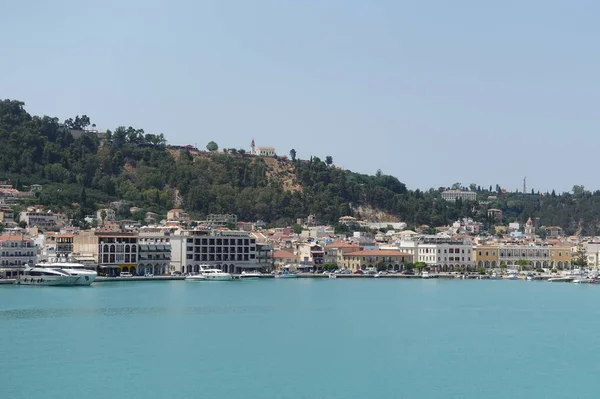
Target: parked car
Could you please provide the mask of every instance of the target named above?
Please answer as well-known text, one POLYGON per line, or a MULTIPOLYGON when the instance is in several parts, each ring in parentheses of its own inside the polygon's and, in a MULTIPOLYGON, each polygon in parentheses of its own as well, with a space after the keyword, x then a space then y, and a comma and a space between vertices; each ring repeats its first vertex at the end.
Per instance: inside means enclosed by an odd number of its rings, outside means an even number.
POLYGON ((410 270, 406 270, 402 272, 402 274, 407 275, 414 275, 414 271, 409 269, 410 270))
POLYGON ((133 275, 131 273, 127 272, 121 272, 119 275, 119 277, 133 277, 133 275))
POLYGON ((354 271, 353 274, 364 274, 364 273, 363 271, 359 269, 359 270, 354 271))

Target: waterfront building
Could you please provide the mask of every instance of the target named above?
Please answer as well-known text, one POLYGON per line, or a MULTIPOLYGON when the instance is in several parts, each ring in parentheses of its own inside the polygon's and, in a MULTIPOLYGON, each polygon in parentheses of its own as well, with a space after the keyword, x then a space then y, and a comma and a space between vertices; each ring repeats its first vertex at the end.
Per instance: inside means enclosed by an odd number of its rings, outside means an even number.
POLYGON ((479 245, 474 247, 473 253, 473 257, 477 267, 492 268, 499 267, 500 264, 499 245, 483 244, 485 245, 479 245))
POLYGON ((570 244, 557 244, 557 245, 549 247, 550 255, 550 267, 561 269, 570 268, 572 259, 574 254, 572 248, 570 244))
POLYGON ((296 243, 296 252, 299 257, 299 263, 301 267, 308 268, 312 268, 316 271, 321 270, 323 266, 325 257, 325 252, 323 246, 312 243, 296 243))
POLYGON ((171 237, 171 270, 183 273, 197 273, 200 269, 200 265, 207 264, 230 273, 240 273, 245 269, 255 269, 259 267, 256 257, 256 239, 247 232, 243 231, 217 230, 178 230, 171 237))
POLYGON ((362 246, 356 244, 337 241, 327 245, 324 248, 324 263, 334 263, 338 265, 338 268, 342 268, 344 263, 343 255, 348 253, 360 251, 364 249, 362 246))
POLYGON ((399 270, 403 270, 406 263, 410 263, 412 259, 412 255, 403 252, 392 250, 360 250, 362 251, 349 252, 342 255, 343 259, 343 267, 354 271, 359 270, 364 270, 368 268, 377 268, 399 270))
POLYGON ((524 245, 505 244, 499 246, 499 261, 501 265, 503 264, 510 268, 518 265, 518 260, 526 260, 531 268, 548 268, 551 262, 550 255, 550 249, 546 246, 524 245))
POLYGON ((74 241, 73 243, 74 251, 82 256, 89 255, 93 256, 97 261, 100 272, 110 275, 116 275, 122 272, 129 272, 135 275, 137 273, 138 255, 138 239, 136 233, 130 232, 96 231, 89 230, 80 232, 74 236, 74 241))
POLYGON ((477 193, 472 191, 452 190, 446 190, 441 193, 442 199, 451 202, 455 202, 458 198, 464 201, 468 200, 469 201, 476 201, 477 197, 477 193))
POLYGON ((472 253, 473 247, 469 239, 456 239, 444 237, 431 236, 427 236, 420 239, 417 246, 416 261, 425 263, 430 267, 442 271, 448 271, 458 269, 470 269, 474 268, 475 264, 472 253))
POLYGON ((600 265, 600 241, 591 241, 586 243, 585 242, 585 247, 587 262, 588 267, 594 268, 598 268, 600 265))
POLYGON ((20 232, 5 231, 0 237, 0 276, 8 278, 15 277, 27 266, 31 266, 35 264, 37 259, 37 252, 32 238, 24 235, 20 232))
POLYGON ((170 236, 171 230, 163 227, 142 227, 138 233, 138 265, 137 270, 140 275, 152 274, 157 275, 161 275, 166 274, 171 271, 171 247, 170 236))
POLYGON ((290 251, 284 250, 276 250, 272 256, 275 269, 278 270, 282 267, 287 265, 291 265, 295 268, 297 268, 299 264, 299 256, 290 251))

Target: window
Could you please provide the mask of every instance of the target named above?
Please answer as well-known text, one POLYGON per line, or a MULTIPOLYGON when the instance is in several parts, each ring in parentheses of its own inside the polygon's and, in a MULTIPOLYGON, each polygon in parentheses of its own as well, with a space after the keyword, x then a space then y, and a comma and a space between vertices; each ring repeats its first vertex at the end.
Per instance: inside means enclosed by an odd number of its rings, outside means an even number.
POLYGON ((481 256, 482 256, 482 251, 480 251, 482 250, 478 251, 478 255, 481 256))
POLYGON ((486 256, 489 256, 489 251, 486 251, 486 256))
POLYGON ((449 251, 449 253, 454 253, 454 249, 452 248, 450 248, 449 251))

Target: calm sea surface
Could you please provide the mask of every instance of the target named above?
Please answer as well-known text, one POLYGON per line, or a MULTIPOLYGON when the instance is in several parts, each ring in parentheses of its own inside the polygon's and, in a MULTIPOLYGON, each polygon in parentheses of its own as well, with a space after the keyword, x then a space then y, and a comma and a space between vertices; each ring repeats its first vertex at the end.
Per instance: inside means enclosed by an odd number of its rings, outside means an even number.
POLYGON ((310 280, 312 279, 220 282, 184 282, 104 283, 82 288, 34 287, 0 287, 0 398, 362 398, 599 398, 597 379, 600 373, 600 286, 518 281, 469 281, 362 279, 310 280))

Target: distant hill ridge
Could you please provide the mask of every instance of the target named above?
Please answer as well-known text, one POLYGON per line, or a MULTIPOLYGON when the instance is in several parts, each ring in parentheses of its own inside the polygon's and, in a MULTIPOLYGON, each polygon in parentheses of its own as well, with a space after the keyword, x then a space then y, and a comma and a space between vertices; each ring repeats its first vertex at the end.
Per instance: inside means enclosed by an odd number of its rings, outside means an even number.
MULTIPOLYGON (((486 208, 497 208, 503 211, 505 222, 516 220, 523 222, 529 217, 540 217, 542 225, 559 225, 568 233, 574 233, 581 224, 583 234, 595 234, 600 228, 600 192, 571 194, 529 196, 478 189, 478 198, 487 200, 489 194, 498 196, 482 205, 459 201, 452 203, 442 200, 438 189, 426 191, 410 190, 396 178, 379 172, 375 175, 360 174, 335 167, 330 156, 325 157, 326 162, 315 156, 307 160, 251 156, 243 153, 227 154, 217 151, 196 151, 184 148, 167 147, 163 134, 147 134, 142 129, 119 127, 104 134, 79 134, 74 138, 70 129, 85 130, 91 122, 86 115, 60 123, 57 118, 32 116, 27 113, 22 102, 4 99, 0 103, 0 180, 9 180, 18 188, 35 183, 44 185, 28 203, 38 203, 66 213, 69 217, 81 220, 109 202, 122 200, 128 204, 117 211, 117 217, 142 220, 146 210, 163 216, 169 208, 180 206, 197 217, 212 213, 235 213, 240 220, 260 220, 275 224, 292 224, 298 218, 314 214, 321 223, 336 223, 341 216, 362 216, 359 211, 368 209, 373 218, 388 218, 403 221, 410 225, 443 226, 463 217, 472 217, 490 226, 493 222, 487 218, 486 208), (133 206, 142 210, 131 216, 128 209, 133 206)), ((205 137, 207 143, 213 137, 205 137)))

